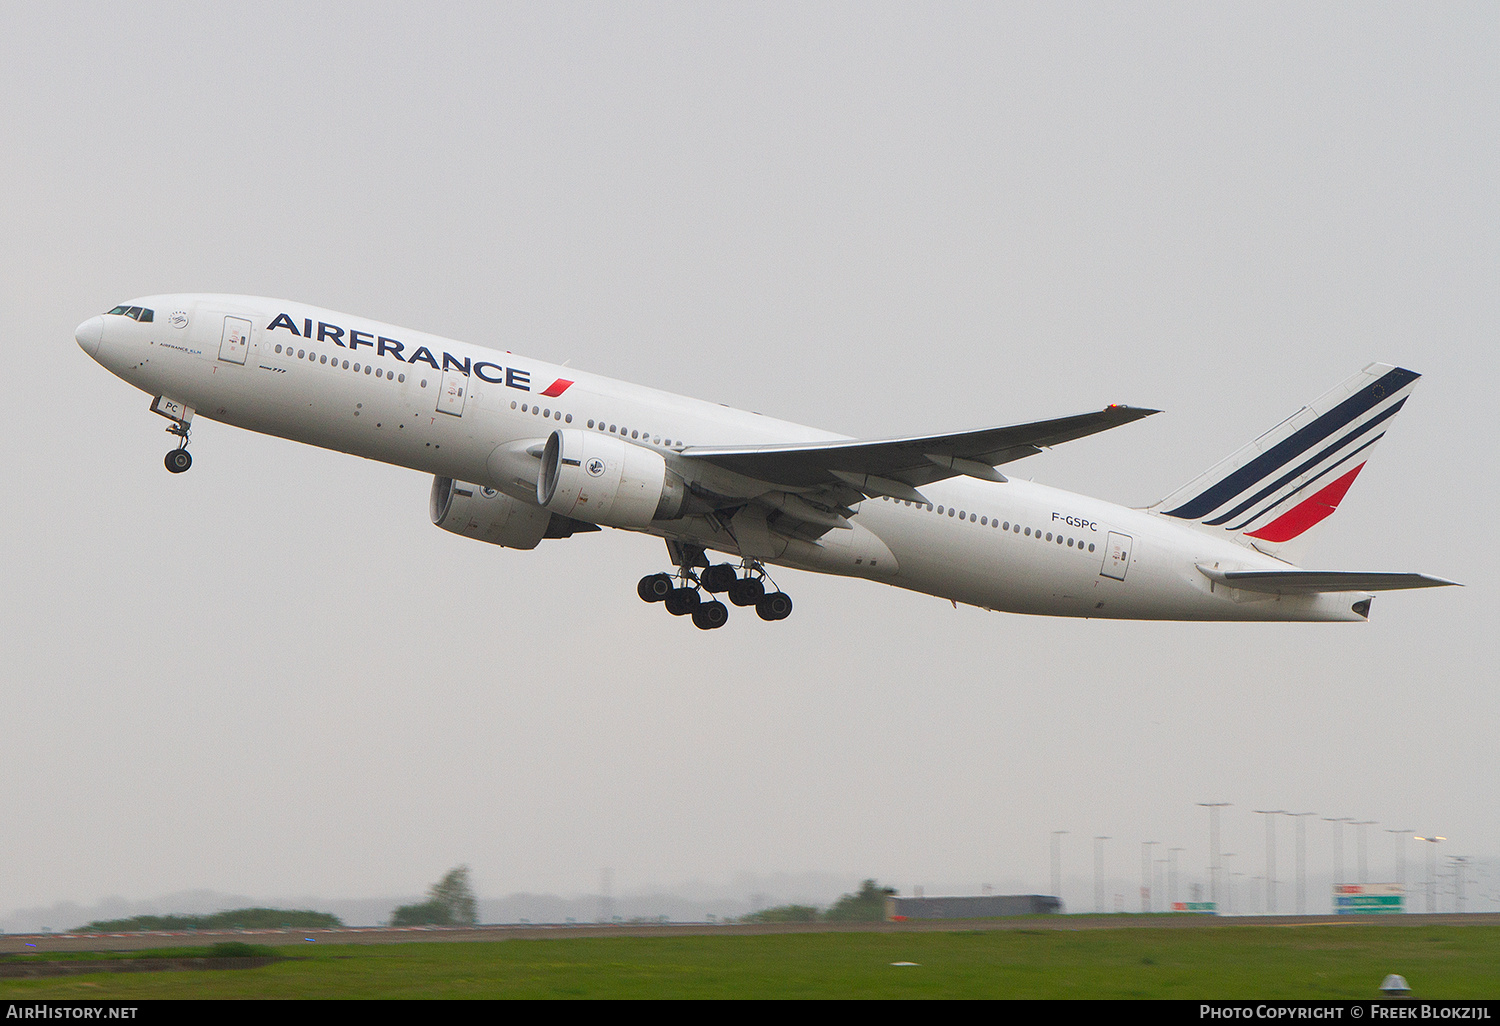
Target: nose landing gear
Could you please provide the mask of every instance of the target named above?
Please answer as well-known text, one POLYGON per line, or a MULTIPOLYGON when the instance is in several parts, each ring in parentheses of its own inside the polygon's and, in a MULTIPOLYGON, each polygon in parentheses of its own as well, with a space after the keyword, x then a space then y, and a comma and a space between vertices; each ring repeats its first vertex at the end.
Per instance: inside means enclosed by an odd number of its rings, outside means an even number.
POLYGON ((167 453, 164 459, 164 465, 169 472, 176 474, 184 472, 191 467, 192 458, 187 449, 189 442, 190 427, 194 412, 193 408, 165 396, 155 396, 149 409, 171 421, 166 430, 170 434, 178 437, 180 441, 176 449, 167 453))
POLYGON ((187 449, 189 438, 189 429, 186 423, 174 423, 166 429, 168 433, 178 436, 181 440, 177 448, 167 453, 164 459, 164 465, 169 472, 176 474, 187 471, 192 466, 192 458, 187 449))

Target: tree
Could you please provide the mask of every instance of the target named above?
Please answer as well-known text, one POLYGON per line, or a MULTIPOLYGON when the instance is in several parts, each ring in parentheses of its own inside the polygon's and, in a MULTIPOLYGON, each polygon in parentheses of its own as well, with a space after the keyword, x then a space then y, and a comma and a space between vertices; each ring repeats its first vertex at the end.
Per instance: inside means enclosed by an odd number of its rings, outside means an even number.
POLYGON ((449 871, 440 881, 429 888, 427 902, 398 907, 392 915, 391 926, 432 925, 474 925, 477 921, 477 903, 470 884, 468 866, 459 866, 449 871))
POLYGON ((863 922, 884 920, 886 916, 886 897, 896 893, 895 888, 879 887, 874 879, 867 879, 862 882, 860 891, 856 894, 845 894, 825 913, 824 919, 828 921, 863 922))
POLYGON ((746 915, 740 921, 746 923, 779 923, 816 922, 819 916, 818 909, 812 906, 791 904, 766 909, 746 915))

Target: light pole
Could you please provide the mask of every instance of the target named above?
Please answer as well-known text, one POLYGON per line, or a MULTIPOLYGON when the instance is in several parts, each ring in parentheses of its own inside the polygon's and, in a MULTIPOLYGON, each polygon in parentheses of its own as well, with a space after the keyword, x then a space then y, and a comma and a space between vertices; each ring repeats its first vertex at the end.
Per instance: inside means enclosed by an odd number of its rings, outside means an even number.
MULTIPOLYGON (((1233 893, 1233 876, 1236 875, 1232 870, 1232 863, 1226 876, 1225 886, 1226 904, 1225 914, 1233 915, 1233 905, 1232 901, 1233 893)), ((1220 857, 1226 860, 1229 860, 1235 857, 1236 853, 1226 853, 1220 857)))
MULTIPOLYGON (((1436 912, 1436 856, 1435 847, 1429 847, 1429 873, 1427 893, 1427 912, 1436 912)), ((1434 846, 1447 838, 1440 836, 1424 837, 1418 836, 1413 839, 1428 842, 1434 846)))
POLYGON ((1469 861, 1469 857, 1457 856, 1449 856, 1453 863, 1455 878, 1455 913, 1462 913, 1464 901, 1463 874, 1465 864, 1469 861))
POLYGON ((1052 835, 1051 853, 1052 863, 1052 892, 1061 904, 1060 837, 1070 831, 1064 830, 1053 830, 1052 835))
POLYGON ((1296 848, 1297 870, 1297 914, 1305 914, 1306 910, 1305 895, 1305 839, 1304 818, 1316 814, 1311 812, 1305 813, 1285 813, 1296 819, 1297 827, 1297 843, 1296 848))
POLYGON ((1275 850, 1274 835, 1274 815, 1286 814, 1284 810, 1253 810, 1258 814, 1266 815, 1267 841, 1266 872, 1266 914, 1275 914, 1276 910, 1275 850))
POLYGON ((1177 900, 1177 853, 1187 850, 1181 847, 1172 847, 1169 851, 1168 894, 1168 911, 1174 910, 1177 900))
POLYGON ((1151 904, 1152 862, 1151 857, 1151 847, 1161 843, 1156 841, 1144 841, 1142 845, 1141 913, 1148 913, 1152 911, 1151 904))
POLYGON ((1212 802, 1210 803, 1196 803, 1201 807, 1207 807, 1210 811, 1210 900, 1217 904, 1219 897, 1220 858, 1219 849, 1219 809, 1230 804, 1226 802, 1212 802))
POLYGON ((1377 825, 1377 821, 1358 821, 1352 824, 1359 828, 1357 836, 1358 844, 1358 868, 1359 882, 1363 884, 1368 882, 1367 873, 1366 850, 1366 838, 1365 827, 1369 825, 1377 825))
POLYGON ((1393 835, 1394 854, 1396 873, 1395 881, 1400 886, 1402 894, 1403 908, 1406 900, 1406 864, 1404 854, 1404 838, 1412 833, 1411 827, 1398 830, 1389 829, 1385 831, 1393 835))
POLYGON ((1335 875, 1334 886, 1342 885, 1345 881, 1342 845, 1343 825, 1352 821, 1350 817, 1330 818, 1325 817, 1324 821, 1334 824, 1337 828, 1335 850, 1336 854, 1335 875))
POLYGON ((1103 886, 1102 882, 1103 862, 1103 842, 1112 838, 1105 836, 1097 836, 1094 838, 1095 848, 1095 883, 1096 913, 1103 913, 1103 886))

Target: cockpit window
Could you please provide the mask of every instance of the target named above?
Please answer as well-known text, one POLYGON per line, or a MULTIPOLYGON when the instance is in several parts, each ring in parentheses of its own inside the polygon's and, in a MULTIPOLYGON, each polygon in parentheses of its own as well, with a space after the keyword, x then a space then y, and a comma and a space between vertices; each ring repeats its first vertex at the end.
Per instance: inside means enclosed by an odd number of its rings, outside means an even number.
POLYGON ((111 315, 123 315, 141 322, 154 322, 154 311, 148 308, 121 305, 114 308, 107 313, 111 315))

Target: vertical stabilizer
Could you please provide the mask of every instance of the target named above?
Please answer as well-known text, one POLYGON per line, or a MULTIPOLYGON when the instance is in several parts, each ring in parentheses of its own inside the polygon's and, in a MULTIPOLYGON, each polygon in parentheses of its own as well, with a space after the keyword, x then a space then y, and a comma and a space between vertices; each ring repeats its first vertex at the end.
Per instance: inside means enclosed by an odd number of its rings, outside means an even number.
POLYGON ((1295 562, 1305 550, 1309 531, 1334 512, 1384 434, 1390 420, 1400 411, 1420 375, 1407 369, 1376 363, 1361 371, 1152 507, 1153 511, 1222 532, 1260 550, 1295 562))

